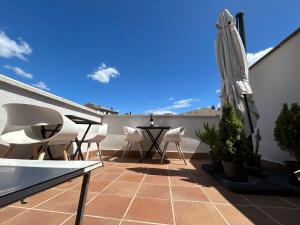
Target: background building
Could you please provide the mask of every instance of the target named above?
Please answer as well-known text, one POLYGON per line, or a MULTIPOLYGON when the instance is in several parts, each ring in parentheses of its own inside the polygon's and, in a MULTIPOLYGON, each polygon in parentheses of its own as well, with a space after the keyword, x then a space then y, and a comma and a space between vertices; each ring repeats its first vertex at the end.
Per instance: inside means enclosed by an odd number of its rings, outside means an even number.
POLYGON ((86 102, 85 107, 87 107, 94 110, 99 112, 101 115, 105 115, 118 114, 118 111, 113 110, 113 108, 108 109, 99 105, 96 105, 91 103, 87 103, 86 102))

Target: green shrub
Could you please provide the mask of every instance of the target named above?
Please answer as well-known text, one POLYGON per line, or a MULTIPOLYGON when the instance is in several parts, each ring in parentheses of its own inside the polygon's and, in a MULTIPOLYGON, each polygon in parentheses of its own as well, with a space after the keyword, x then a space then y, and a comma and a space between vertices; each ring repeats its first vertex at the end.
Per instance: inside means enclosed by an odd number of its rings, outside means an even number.
POLYGON ((218 136, 218 132, 215 125, 209 126, 208 123, 204 123, 203 126, 204 130, 202 131, 199 129, 195 131, 197 137, 204 143, 210 146, 211 149, 214 150, 217 140, 218 136))
POLYGON ((300 160, 300 106, 296 103, 292 104, 290 110, 287 104, 286 103, 284 103, 281 111, 276 121, 275 127, 273 133, 274 137, 281 149, 290 153, 290 155, 294 156, 299 162, 300 160))
POLYGON ((244 132, 244 126, 242 120, 238 116, 235 111, 231 105, 225 105, 222 109, 222 115, 221 119, 219 123, 219 131, 218 140, 216 145, 216 149, 218 153, 222 160, 226 161, 230 161, 241 162, 245 160, 250 156, 251 152, 247 143, 247 139, 244 132))

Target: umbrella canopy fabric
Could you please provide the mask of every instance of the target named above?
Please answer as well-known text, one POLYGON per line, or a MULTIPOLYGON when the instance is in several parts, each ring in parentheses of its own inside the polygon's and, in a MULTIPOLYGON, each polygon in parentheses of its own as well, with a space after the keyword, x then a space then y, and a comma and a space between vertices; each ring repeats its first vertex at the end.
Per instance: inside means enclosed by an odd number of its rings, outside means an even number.
POLYGON ((248 137, 251 133, 251 127, 250 122, 252 122, 253 129, 255 128, 259 117, 255 104, 251 87, 249 83, 248 72, 249 73, 245 49, 235 24, 235 21, 233 17, 226 8, 220 14, 217 23, 218 32, 216 42, 216 54, 222 81, 221 96, 221 105, 230 104, 240 113, 243 118, 245 127, 245 132, 248 137), (244 97, 246 94, 251 118, 251 120, 249 119, 244 97))

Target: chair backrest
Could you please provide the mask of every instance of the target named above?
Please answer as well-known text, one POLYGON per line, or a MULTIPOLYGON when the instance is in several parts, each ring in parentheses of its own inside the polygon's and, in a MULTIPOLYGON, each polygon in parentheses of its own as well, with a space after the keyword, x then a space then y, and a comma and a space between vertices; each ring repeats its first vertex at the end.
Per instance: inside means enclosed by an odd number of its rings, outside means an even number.
MULTIPOLYGON (((85 138, 85 141, 97 141, 97 140, 101 141, 106 135, 107 137, 107 131, 108 125, 106 124, 102 124, 100 125, 92 125, 89 130, 85 138)), ((83 135, 85 134, 86 130, 88 127, 88 125, 78 125, 79 128, 78 139, 82 139, 83 135)))
POLYGON ((15 103, 13 103, 9 104, 4 104, 3 107, 6 112, 7 116, 6 126, 38 126, 42 125, 61 124, 63 121, 61 114, 58 111, 48 108, 35 105, 27 104, 15 103))
POLYGON ((185 127, 177 127, 179 128, 174 128, 169 130, 169 131, 166 132, 166 135, 181 135, 179 136, 184 135, 185 129, 185 127))
POLYGON ((66 143, 70 141, 76 137, 78 133, 78 129, 75 123, 63 115, 59 112, 53 109, 48 108, 35 105, 14 103, 2 105, 7 114, 7 118, 6 127, 14 128, 15 131, 9 132, 1 136, 4 140, 11 144, 29 144, 47 142, 50 144, 59 144, 66 143), (46 138, 42 137, 41 130, 42 126, 48 128, 60 124, 62 125, 53 136, 46 138))
POLYGON ((139 129, 126 126, 123 126, 124 133, 128 136, 126 138, 127 140, 136 141, 140 141, 144 140, 143 134, 142 133, 140 129, 139 131, 139 129))

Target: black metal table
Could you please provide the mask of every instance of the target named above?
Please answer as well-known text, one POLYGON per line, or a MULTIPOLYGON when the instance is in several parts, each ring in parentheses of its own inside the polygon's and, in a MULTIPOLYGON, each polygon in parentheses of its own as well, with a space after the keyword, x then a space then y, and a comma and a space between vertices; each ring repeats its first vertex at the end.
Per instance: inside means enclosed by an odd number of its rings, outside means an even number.
POLYGON ((83 124, 88 125, 86 130, 84 134, 81 139, 82 140, 78 140, 78 138, 75 138, 75 141, 77 145, 77 148, 74 154, 73 156, 72 154, 72 159, 76 159, 77 155, 78 155, 81 160, 85 160, 84 159, 81 149, 82 144, 85 140, 85 138, 89 130, 92 125, 99 125, 103 123, 92 120, 87 119, 72 115, 64 115, 68 118, 74 122, 74 123, 79 124, 83 124))
MULTIPOLYGON (((150 138, 152 142, 151 146, 150 147, 147 151, 145 155, 140 161, 141 163, 146 158, 148 158, 151 153, 153 147, 155 147, 157 151, 160 155, 161 157, 163 156, 163 152, 158 143, 159 138, 165 129, 166 130, 167 130, 171 128, 170 126, 137 126, 137 128, 145 130, 148 135, 150 138), (158 134, 154 137, 151 131, 152 130, 159 130, 158 134)), ((164 156, 164 161, 167 162, 168 162, 166 156, 164 156)))
POLYGON ((102 162, 92 161, 56 161, 48 160, 44 161, 36 160, 3 159, 0 159, 0 208, 21 200, 48 189, 62 183, 83 175, 83 179, 77 211, 75 224, 80 225, 82 224, 85 205, 90 177, 91 171, 102 166, 102 162))

